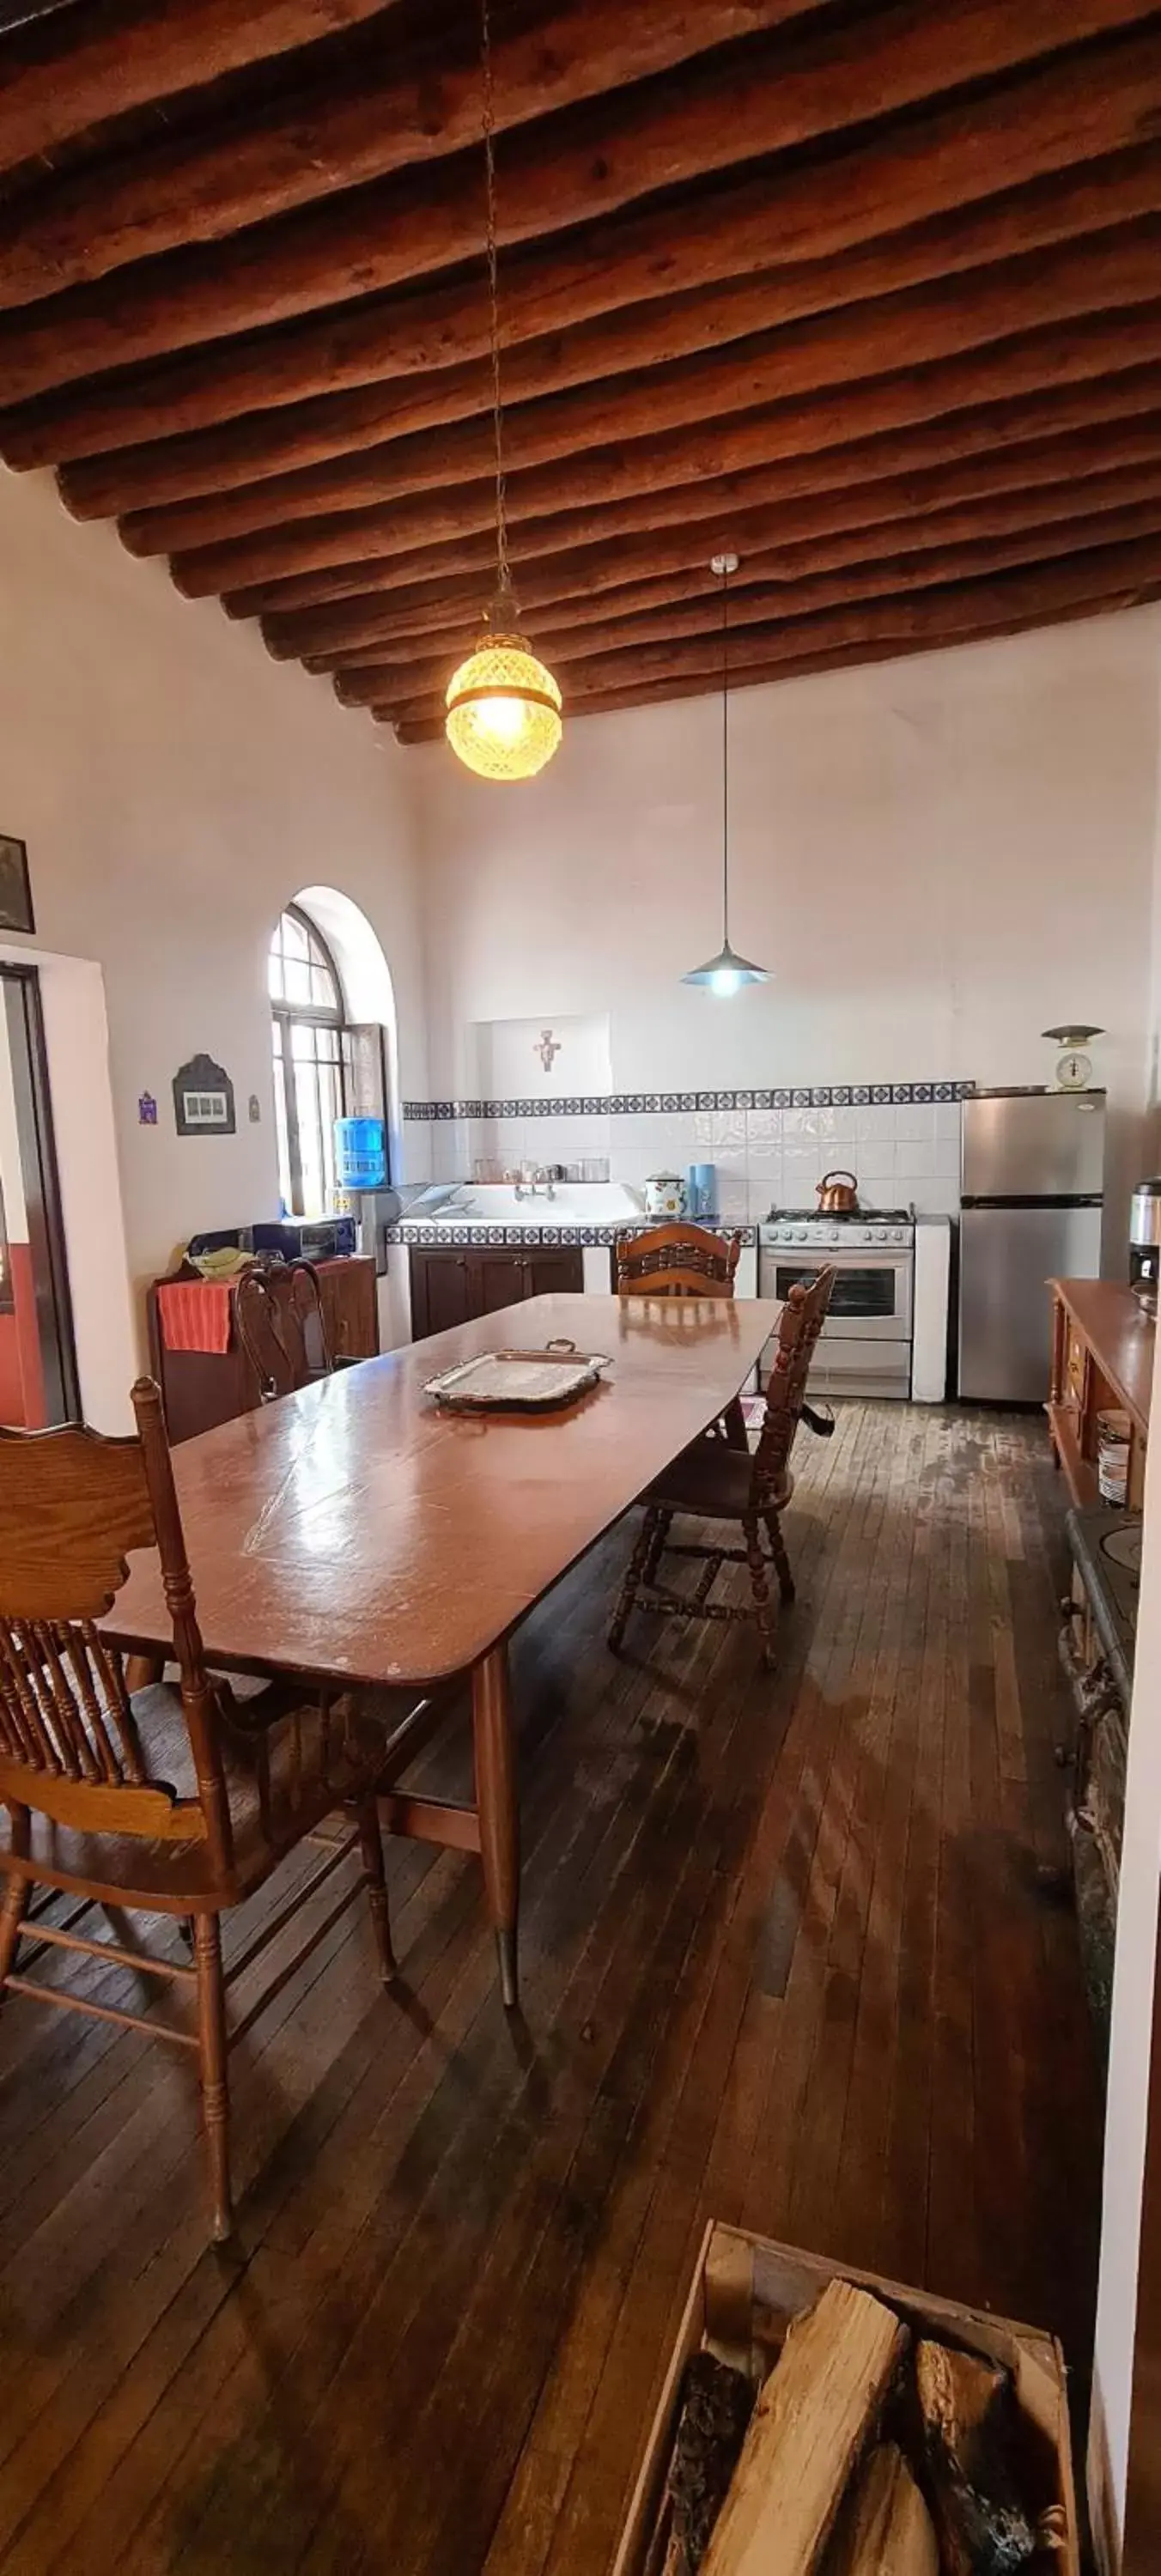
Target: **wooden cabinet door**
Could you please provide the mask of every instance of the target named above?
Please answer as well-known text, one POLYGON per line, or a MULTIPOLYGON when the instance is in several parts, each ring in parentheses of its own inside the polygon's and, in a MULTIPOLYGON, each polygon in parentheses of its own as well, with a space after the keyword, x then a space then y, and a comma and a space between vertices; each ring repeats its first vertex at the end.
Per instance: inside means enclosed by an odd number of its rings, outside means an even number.
POLYGON ((375 1262, 370 1256, 356 1255, 316 1264, 321 1304, 332 1358, 335 1362, 357 1360, 376 1355, 379 1349, 378 1316, 375 1262))
POLYGON ((583 1253, 580 1247, 571 1246, 556 1248, 533 1248, 526 1257, 523 1295, 530 1296, 546 1294, 582 1293, 584 1284, 583 1253))
POLYGON ((466 1322, 473 1311, 468 1253, 447 1247, 428 1250, 412 1248, 409 1255, 413 1338, 418 1340, 466 1322))
POLYGON ((521 1301, 527 1294, 528 1256, 511 1249, 476 1247, 470 1256, 471 1310, 474 1315, 491 1314, 521 1301))

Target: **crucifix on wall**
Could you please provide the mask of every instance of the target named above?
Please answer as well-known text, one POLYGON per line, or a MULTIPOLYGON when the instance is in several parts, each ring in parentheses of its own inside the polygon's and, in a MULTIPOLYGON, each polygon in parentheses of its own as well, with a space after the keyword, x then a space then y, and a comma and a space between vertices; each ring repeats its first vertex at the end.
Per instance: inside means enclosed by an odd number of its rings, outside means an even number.
POLYGON ((551 1028, 542 1029, 540 1040, 534 1043, 533 1052, 539 1057, 546 1075, 550 1074, 556 1056, 561 1050, 561 1043, 554 1041, 551 1028))

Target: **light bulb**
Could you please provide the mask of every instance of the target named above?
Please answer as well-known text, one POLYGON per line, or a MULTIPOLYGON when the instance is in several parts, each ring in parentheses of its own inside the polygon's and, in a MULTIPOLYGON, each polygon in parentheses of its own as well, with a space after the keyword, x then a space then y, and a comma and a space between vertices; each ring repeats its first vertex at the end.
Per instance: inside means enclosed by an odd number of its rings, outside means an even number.
POLYGON ((734 967, 717 967, 710 977, 710 990, 716 995, 723 998, 733 997, 740 988, 742 977, 734 967))
POLYGON ((476 714, 480 726, 488 731, 497 741, 512 746, 519 741, 526 727, 528 710, 517 698, 487 697, 476 702, 476 714))

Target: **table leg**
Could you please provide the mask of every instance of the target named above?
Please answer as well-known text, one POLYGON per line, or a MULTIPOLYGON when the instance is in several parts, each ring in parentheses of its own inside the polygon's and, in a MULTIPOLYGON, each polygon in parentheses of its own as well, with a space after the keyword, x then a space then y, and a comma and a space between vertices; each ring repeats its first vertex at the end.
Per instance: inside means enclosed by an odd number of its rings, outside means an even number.
POLYGON ((126 1687, 130 1695, 160 1682, 164 1675, 165 1655, 160 1653, 155 1655, 130 1655, 125 1658, 125 1677, 126 1687))
POLYGON ((483 1870, 490 1915, 495 1929, 503 1999, 508 2008, 516 2005, 516 1940, 519 1882, 519 1825, 511 1695, 507 1647, 501 1644, 484 1657, 471 1672, 476 1791, 483 1870))

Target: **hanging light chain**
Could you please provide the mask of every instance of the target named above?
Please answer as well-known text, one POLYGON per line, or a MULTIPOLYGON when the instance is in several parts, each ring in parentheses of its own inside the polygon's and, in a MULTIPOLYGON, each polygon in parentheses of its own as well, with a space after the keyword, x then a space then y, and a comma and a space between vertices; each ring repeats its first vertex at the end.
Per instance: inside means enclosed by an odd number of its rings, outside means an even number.
POLYGON ((483 95, 483 131, 486 184, 486 242, 489 296, 497 535, 498 596, 503 601, 512 590, 506 515, 506 478, 504 469, 496 207, 494 83, 491 44, 490 0, 481 0, 483 95))
POLYGON ((723 671, 722 736, 723 889, 723 922, 724 946, 729 946, 729 922, 728 911, 729 889, 728 861, 729 853, 729 592, 730 566, 728 557, 722 557, 722 649, 723 671))

